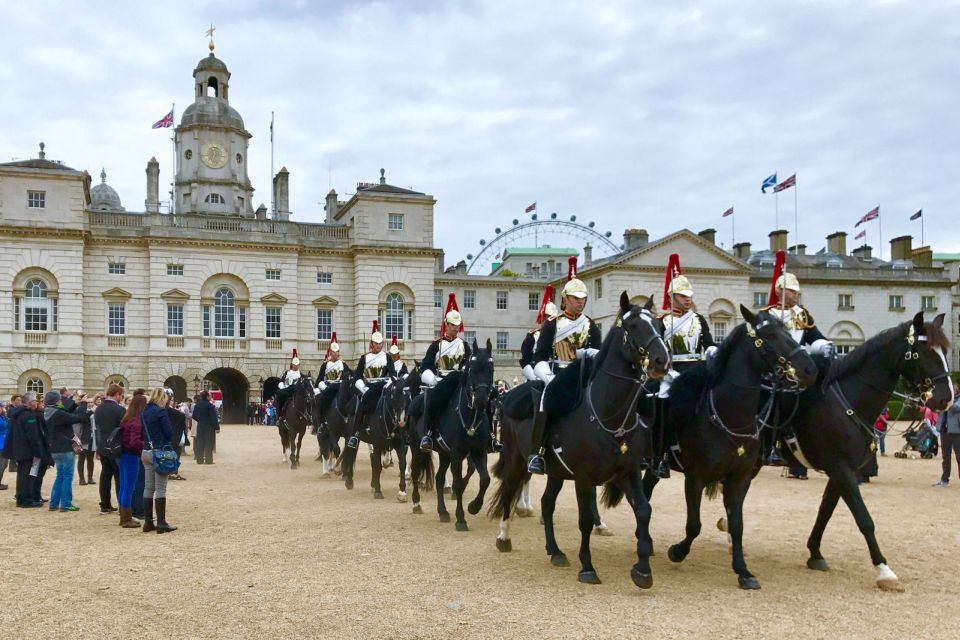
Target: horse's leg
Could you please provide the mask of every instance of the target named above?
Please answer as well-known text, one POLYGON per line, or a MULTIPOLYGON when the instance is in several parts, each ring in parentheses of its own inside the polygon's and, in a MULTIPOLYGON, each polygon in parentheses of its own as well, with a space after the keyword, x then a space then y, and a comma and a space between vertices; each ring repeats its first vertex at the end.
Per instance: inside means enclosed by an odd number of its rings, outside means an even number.
POLYGON ((421 466, 425 465, 424 456, 420 451, 415 441, 411 449, 411 461, 410 465, 411 471, 412 498, 413 506, 412 511, 416 514, 423 514, 422 507, 420 503, 420 494, 419 479, 425 471, 421 471, 421 466))
POLYGON ((396 453, 397 457, 399 476, 399 490, 397 494, 397 500, 402 503, 407 501, 407 495, 406 491, 407 485, 407 477, 406 479, 407 467, 406 457, 407 451, 407 446, 401 437, 396 437, 393 449, 396 453))
POLYGON ((302 446, 302 442, 306 431, 305 425, 299 432, 298 434, 296 452, 296 468, 299 468, 300 464, 300 454, 302 446))
POLYGON ((591 508, 591 512, 593 519, 594 527, 593 534, 601 536, 612 536, 613 533, 606 524, 602 522, 599 512, 599 510, 596 498, 596 486, 593 490, 594 496, 594 500, 591 508))
POLYGON ((578 581, 587 584, 600 584, 600 580, 593 566, 589 543, 594 524, 591 504, 595 505, 596 495, 595 487, 591 484, 577 480, 575 484, 579 515, 578 522, 581 535, 581 543, 578 556, 581 564, 581 568, 578 575, 578 581))
POLYGON ((841 496, 853 515, 859 529, 867 543, 872 562, 877 571, 876 584, 882 589, 897 589, 899 585, 898 577, 888 566, 885 558, 881 552, 875 536, 875 526, 861 495, 855 471, 849 468, 843 470, 838 476, 840 487, 841 496))
POLYGON ((527 474, 527 476, 523 483, 521 495, 516 512, 519 517, 531 517, 534 513, 533 505, 530 495, 530 474, 527 474))
POLYGON ((685 498, 687 509, 685 537, 681 542, 670 546, 668 550, 668 557, 671 561, 679 563, 683 561, 689 553, 693 541, 701 532, 700 508, 704 486, 702 482, 692 474, 685 474, 685 498))
POLYGON ((807 545, 810 555, 807 564, 808 568, 823 571, 829 570, 829 566, 821 554, 821 542, 826 527, 840 499, 840 490, 839 483, 831 476, 825 487, 815 524, 808 538, 807 545))
POLYGON ((468 508, 470 514, 475 515, 479 512, 483 505, 486 492, 490 484, 490 476, 487 467, 487 454, 483 450, 479 455, 479 459, 475 464, 480 480, 478 493, 474 500, 469 503, 468 508))
POLYGON ((563 486, 563 479, 548 476, 545 490, 541 498, 541 511, 543 519, 546 546, 546 550, 551 559, 551 565, 562 567, 569 566, 569 561, 564 553, 558 547, 555 536, 553 517, 557 498, 563 486))
POLYGON ((452 461, 451 468, 453 479, 452 484, 453 496, 456 501, 455 516, 456 518, 455 527, 457 531, 468 531, 468 527, 463 506, 463 495, 465 491, 465 480, 463 476, 463 464, 464 460, 462 457, 454 456, 452 461))
POLYGON ((283 453, 283 458, 282 462, 287 464, 288 460, 287 450, 289 443, 289 438, 287 430, 285 424, 278 424, 278 430, 281 440, 282 449, 283 453))
POLYGON ((644 589, 652 587, 653 581, 649 558, 651 554, 652 546, 649 534, 649 526, 651 515, 651 508, 644 494, 640 472, 638 471, 626 479, 623 487, 625 495, 634 512, 636 520, 637 555, 638 561, 631 570, 631 577, 637 586, 644 589))
POLYGON ((746 565, 743 552, 743 504, 752 479, 748 476, 744 478, 725 481, 723 487, 723 498, 728 520, 728 528, 732 541, 732 568, 737 573, 739 586, 744 589, 760 589, 760 583, 749 571, 746 565))
POLYGON ((381 489, 380 478, 383 469, 382 462, 383 449, 378 439, 375 445, 373 444, 369 453, 372 471, 371 476, 371 487, 373 490, 373 497, 376 499, 383 499, 384 497, 381 489))
POLYGON ((449 455, 440 451, 438 454, 439 460, 435 478, 435 485, 437 496, 439 518, 441 522, 450 522, 450 517, 445 505, 444 494, 445 478, 447 470, 451 463, 449 455))
POLYGON ((644 494, 648 502, 652 499, 652 494, 655 487, 661 479, 651 470, 649 469, 644 471, 643 476, 643 488, 644 494))

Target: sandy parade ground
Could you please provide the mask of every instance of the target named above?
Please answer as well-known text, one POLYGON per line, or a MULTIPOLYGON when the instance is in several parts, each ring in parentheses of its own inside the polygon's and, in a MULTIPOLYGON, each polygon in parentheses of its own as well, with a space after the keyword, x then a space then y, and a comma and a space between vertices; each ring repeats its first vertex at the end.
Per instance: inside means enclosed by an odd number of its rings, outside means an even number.
MULTIPOLYGON (((815 473, 808 482, 784 479, 778 469, 765 468, 755 481, 746 505, 745 545, 749 567, 762 583, 761 591, 740 591, 730 565, 726 536, 713 526, 723 509, 719 501, 703 503, 704 530, 684 564, 671 564, 665 547, 683 537, 684 508, 680 475, 661 483, 653 500, 654 588, 642 592, 630 581, 629 570, 636 557, 632 514, 625 505, 601 514, 616 535, 593 538, 594 563, 604 584, 589 587, 576 582, 578 534, 573 486, 563 492, 557 511, 558 541, 574 565, 557 569, 548 563, 538 517, 514 520, 512 553, 497 553, 494 543, 498 525, 482 516, 468 516, 471 531, 460 533, 437 520, 434 492, 425 494, 423 516, 395 500, 398 476, 395 465, 384 473, 385 500, 375 502, 369 489, 369 460, 361 454, 353 492, 338 479, 320 479, 316 440, 308 434, 299 471, 282 464, 276 428, 229 425, 220 434, 215 466, 198 466, 185 456, 184 481, 170 483, 168 516, 181 530, 163 536, 118 528, 116 516, 98 515, 96 486, 73 487, 79 513, 14 508, 13 487, 0 494, 0 549, 3 601, 0 624, 7 638, 313 638, 901 638, 942 636, 943 630, 960 628, 960 613, 951 604, 960 586, 955 552, 960 546, 960 482, 947 490, 929 487, 939 477, 940 460, 894 459, 891 454, 902 442, 892 438, 875 481, 862 487, 890 566, 901 577, 901 592, 877 590, 865 543, 841 502, 827 531, 822 549, 833 571, 824 574, 806 569, 806 542, 826 479, 815 473)), ((535 479, 537 514, 543 480, 535 479)), ((49 471, 43 491, 46 498, 55 472, 49 471)), ((467 495, 477 492, 474 478, 467 495)))

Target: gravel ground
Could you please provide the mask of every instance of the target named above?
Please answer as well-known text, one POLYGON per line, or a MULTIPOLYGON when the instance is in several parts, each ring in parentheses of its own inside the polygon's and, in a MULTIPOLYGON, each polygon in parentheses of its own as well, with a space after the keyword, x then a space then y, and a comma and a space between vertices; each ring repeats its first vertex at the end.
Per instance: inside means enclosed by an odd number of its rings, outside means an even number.
MULTIPOLYGON (((633 586, 628 573, 634 557, 633 518, 626 507, 600 512, 616 535, 593 539, 594 563, 604 584, 589 587, 576 582, 578 534, 574 493, 569 486, 557 506, 558 540, 575 566, 561 569, 550 566, 537 517, 514 521, 512 554, 495 551, 496 522, 468 515, 471 531, 462 533, 436 519, 434 492, 425 495, 423 516, 395 500, 398 477, 395 465, 384 474, 385 501, 374 501, 369 488, 369 462, 361 455, 353 492, 336 479, 321 479, 314 438, 305 439, 302 469, 294 471, 282 464, 276 428, 226 426, 221 433, 215 466, 183 465, 186 482, 171 482, 168 515, 179 531, 163 536, 118 528, 116 516, 98 516, 96 487, 75 487, 76 514, 15 509, 11 489, 0 496, 0 552, 3 580, 0 626, 8 638, 117 638, 289 638, 333 636, 340 638, 616 638, 659 637, 896 638, 929 636, 960 625, 956 608, 943 606, 956 597, 958 569, 951 562, 960 543, 960 486, 944 490, 929 487, 939 474, 939 461, 881 459, 879 478, 863 488, 890 566, 901 577, 901 592, 877 590, 866 547, 847 510, 840 505, 826 533, 823 551, 833 570, 824 574, 805 569, 805 539, 814 520, 825 479, 816 473, 806 482, 783 479, 777 469, 763 469, 746 503, 745 545, 748 563, 764 588, 752 593, 738 589, 724 535, 713 526, 723 510, 720 501, 703 503, 703 532, 685 563, 674 566, 666 557, 666 546, 681 539, 685 523, 681 478, 660 483, 653 504, 654 588, 644 592, 633 586)), ((544 483, 537 479, 533 493, 538 497, 544 483)))

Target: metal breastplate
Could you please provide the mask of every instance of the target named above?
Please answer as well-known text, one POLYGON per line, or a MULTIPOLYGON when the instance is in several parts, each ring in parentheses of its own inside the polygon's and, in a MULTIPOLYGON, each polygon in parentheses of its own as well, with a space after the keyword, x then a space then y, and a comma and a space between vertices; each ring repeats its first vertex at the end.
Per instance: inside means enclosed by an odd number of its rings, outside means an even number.
POLYGON ((338 362, 328 364, 326 368, 324 377, 327 382, 340 381, 343 371, 342 361, 336 361, 338 362))
POLYGON ((438 371, 444 372, 448 372, 459 369, 465 354, 462 339, 457 346, 450 349, 443 353, 451 342, 441 339, 436 363, 438 371))
MULTIPOLYGON (((553 350, 555 360, 568 363, 576 358, 576 351, 586 345, 589 339, 590 325, 590 321, 588 320, 583 323, 581 328, 568 335, 561 340, 554 343, 553 350)), ((575 321, 565 316, 560 316, 556 322, 556 328, 558 332, 566 326, 575 321)))
MULTIPOLYGON (((702 359, 701 339, 702 335, 700 318, 695 313, 691 318, 678 332, 673 334, 669 341, 672 358, 675 362, 692 361, 697 361, 702 359)), ((672 315, 664 317, 665 329, 669 329, 682 318, 672 315)))
POLYGON ((784 309, 777 307, 769 309, 769 313, 780 319, 793 339, 799 344, 808 325, 805 311, 799 305, 792 308, 784 309))
POLYGON ((386 356, 383 352, 376 354, 368 353, 365 359, 364 379, 378 379, 383 377, 386 366, 386 356))

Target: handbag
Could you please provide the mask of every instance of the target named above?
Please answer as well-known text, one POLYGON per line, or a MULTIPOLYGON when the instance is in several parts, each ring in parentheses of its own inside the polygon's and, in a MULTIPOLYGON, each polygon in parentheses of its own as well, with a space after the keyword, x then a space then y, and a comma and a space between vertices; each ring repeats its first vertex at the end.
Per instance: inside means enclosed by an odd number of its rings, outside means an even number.
POLYGON ((123 452, 122 433, 122 428, 118 426, 113 429, 104 443, 103 448, 100 452, 101 456, 104 456, 112 460, 117 460, 123 452))
POLYGON ((180 465, 180 461, 176 453, 170 445, 165 445, 159 449, 153 447, 152 438, 145 423, 142 423, 147 436, 147 443, 151 451, 153 466, 156 473, 162 475, 168 475, 176 473, 180 465))

